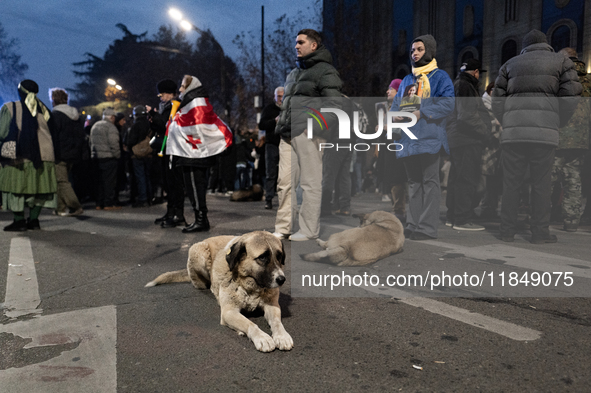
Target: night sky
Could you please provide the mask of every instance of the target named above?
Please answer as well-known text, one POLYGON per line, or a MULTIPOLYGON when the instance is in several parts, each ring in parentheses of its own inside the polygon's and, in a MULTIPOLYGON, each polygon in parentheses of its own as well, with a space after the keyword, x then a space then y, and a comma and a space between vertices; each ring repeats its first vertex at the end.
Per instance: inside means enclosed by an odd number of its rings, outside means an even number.
MULTIPOLYGON (((123 32, 116 27, 116 23, 122 23, 134 34, 148 33, 146 38, 151 38, 161 25, 177 26, 178 22, 173 21, 168 14, 168 8, 174 7, 182 11, 185 18, 201 29, 210 29, 228 56, 236 59, 238 51, 232 41, 239 32, 255 30, 260 38, 261 20, 261 6, 265 5, 265 26, 268 32, 275 19, 283 14, 294 14, 313 4, 313 0, 301 0, 297 2, 274 0, 239 1, 235 0, 177 0, 173 1, 105 0, 97 2, 74 0, 5 0, 0 3, 0 21, 8 37, 18 39, 19 45, 17 52, 29 67, 24 77, 36 81, 40 87, 39 98, 49 106, 48 89, 52 87, 72 88, 78 80, 74 76, 72 63, 85 60, 84 53, 89 52, 102 58, 110 43, 123 36, 123 32)), ((187 37, 193 43, 198 37, 198 33, 191 31, 187 37)), ((13 93, 16 99, 16 85, 13 93)))

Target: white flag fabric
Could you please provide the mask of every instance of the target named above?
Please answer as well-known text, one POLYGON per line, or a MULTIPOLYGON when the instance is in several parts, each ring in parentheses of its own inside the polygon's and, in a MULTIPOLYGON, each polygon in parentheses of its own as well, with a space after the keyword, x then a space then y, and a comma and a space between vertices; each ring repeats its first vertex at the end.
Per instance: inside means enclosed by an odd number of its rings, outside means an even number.
POLYGON ((166 144, 166 154, 190 158, 203 158, 212 156, 221 153, 232 144, 233 135, 229 127, 215 114, 208 98, 202 97, 196 97, 184 107, 180 108, 168 126, 168 136, 166 144))

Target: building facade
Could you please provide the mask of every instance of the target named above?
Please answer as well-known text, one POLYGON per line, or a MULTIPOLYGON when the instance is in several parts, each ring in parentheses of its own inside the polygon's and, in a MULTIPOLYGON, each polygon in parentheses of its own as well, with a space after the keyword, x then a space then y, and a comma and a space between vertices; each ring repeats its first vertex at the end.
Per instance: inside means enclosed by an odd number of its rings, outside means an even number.
POLYGON ((343 74, 348 94, 358 96, 381 96, 392 79, 401 78, 410 73, 409 50, 414 37, 425 34, 432 34, 437 41, 437 58, 438 66, 454 78, 463 62, 470 57, 480 59, 488 73, 483 75, 483 86, 495 79, 502 64, 522 50, 521 44, 523 36, 533 29, 539 29, 547 35, 549 44, 557 51, 565 47, 576 48, 580 59, 586 63, 591 73, 591 0, 416 0, 412 1, 394 0, 323 0, 323 28, 326 44, 334 57, 337 69, 343 74))

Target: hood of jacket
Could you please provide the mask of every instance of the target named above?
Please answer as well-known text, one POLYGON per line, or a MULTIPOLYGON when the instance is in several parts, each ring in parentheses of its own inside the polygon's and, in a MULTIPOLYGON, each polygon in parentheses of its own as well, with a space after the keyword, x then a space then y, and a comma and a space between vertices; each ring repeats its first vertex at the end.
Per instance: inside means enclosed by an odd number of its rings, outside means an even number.
POLYGON ((70 106, 66 104, 61 104, 56 106, 51 110, 63 113, 71 119, 75 121, 79 119, 79 114, 76 108, 70 106))
POLYGON ((301 69, 306 69, 310 68, 319 63, 324 62, 332 65, 332 56, 328 50, 326 49, 324 45, 320 45, 317 50, 313 52, 306 56, 298 57, 296 61, 296 66, 301 69))
POLYGON ((520 54, 523 54, 528 52, 537 51, 544 51, 555 52, 554 50, 549 44, 545 43, 535 43, 523 48, 520 54))

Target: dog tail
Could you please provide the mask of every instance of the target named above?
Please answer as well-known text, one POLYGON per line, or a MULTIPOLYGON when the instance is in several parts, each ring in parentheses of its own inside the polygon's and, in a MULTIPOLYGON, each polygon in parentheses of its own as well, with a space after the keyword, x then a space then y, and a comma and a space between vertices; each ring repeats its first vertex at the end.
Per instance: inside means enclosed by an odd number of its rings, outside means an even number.
POLYGON ((145 287, 152 287, 157 285, 169 283, 184 282, 191 282, 187 269, 183 269, 181 270, 164 273, 159 276, 154 280, 146 284, 145 287))

